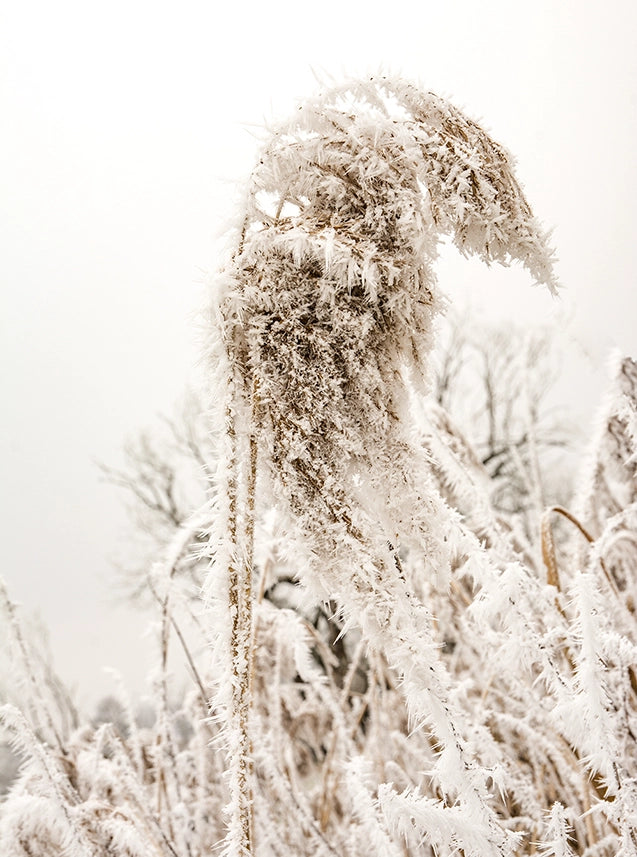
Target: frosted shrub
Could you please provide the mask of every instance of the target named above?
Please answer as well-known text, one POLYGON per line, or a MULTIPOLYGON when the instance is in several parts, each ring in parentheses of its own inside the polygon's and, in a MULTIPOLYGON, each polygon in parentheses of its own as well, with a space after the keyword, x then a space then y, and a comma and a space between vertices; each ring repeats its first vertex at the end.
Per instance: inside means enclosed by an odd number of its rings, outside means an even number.
POLYGON ((537 282, 555 289, 550 250, 512 173, 511 158, 478 126, 438 97, 397 80, 375 78, 336 89, 300 106, 293 121, 274 129, 249 182, 231 256, 213 286, 210 356, 218 436, 213 485, 207 503, 188 518, 175 518, 171 540, 147 581, 159 611, 155 722, 141 729, 130 714, 126 738, 106 724, 82 728, 51 743, 29 712, 7 707, 3 720, 26 763, 1 812, 0 844, 7 855, 204 855, 216 846, 228 855, 393 855, 635 855, 637 698, 635 497, 637 369, 631 360, 618 361, 611 392, 571 504, 536 509, 494 503, 493 478, 440 400, 427 399, 435 317, 445 306, 432 272, 438 241, 449 233, 461 251, 504 264, 518 260, 537 282), (176 710, 169 704, 168 654, 178 646, 193 676, 193 691, 176 710), (205 602, 193 599, 193 581, 203 582, 206 559, 205 602))

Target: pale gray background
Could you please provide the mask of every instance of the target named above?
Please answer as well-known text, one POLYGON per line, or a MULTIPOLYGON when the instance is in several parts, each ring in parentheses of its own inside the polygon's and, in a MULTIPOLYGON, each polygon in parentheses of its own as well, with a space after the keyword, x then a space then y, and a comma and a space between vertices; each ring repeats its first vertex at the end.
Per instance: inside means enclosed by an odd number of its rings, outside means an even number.
MULTIPOLYGON (((572 352, 563 393, 587 422, 603 388, 600 367, 612 345, 637 353, 633 247, 636 218, 636 5, 633 0, 600 2, 481 0, 362 2, 195 2, 20 0, 0 12, 0 199, 2 463, 2 569, 13 597, 48 623, 56 665, 86 706, 113 687, 101 666, 116 666, 135 693, 143 693, 149 646, 134 613, 113 607, 110 558, 122 550, 127 526, 121 496, 100 482, 93 458, 118 464, 122 442, 173 405, 193 371, 198 355, 192 318, 203 299, 202 270, 215 269, 215 236, 232 210, 233 181, 247 175, 255 156, 260 124, 293 109, 294 100, 318 89, 311 69, 336 77, 384 68, 401 73, 446 96, 479 120, 518 157, 518 172, 537 215, 551 227, 561 263, 563 335, 572 352)), ((438 273, 447 293, 491 317, 542 320, 556 314, 555 300, 531 286, 521 270, 493 271, 445 255, 438 273)))

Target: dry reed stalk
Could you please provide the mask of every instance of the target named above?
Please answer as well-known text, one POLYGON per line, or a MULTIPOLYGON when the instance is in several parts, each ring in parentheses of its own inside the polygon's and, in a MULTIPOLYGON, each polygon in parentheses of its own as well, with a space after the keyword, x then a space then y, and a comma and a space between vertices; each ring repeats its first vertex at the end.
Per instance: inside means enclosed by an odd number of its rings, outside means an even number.
MULTIPOLYGON (((233 548, 228 567, 228 606, 230 611, 231 709, 229 716, 235 736, 232 741, 230 765, 231 769, 231 824, 235 825, 239 838, 238 846, 240 855, 254 855, 254 801, 253 788, 254 766, 250 719, 254 680, 254 645, 255 635, 253 601, 255 498, 258 463, 258 446, 252 430, 246 436, 237 437, 235 413, 233 405, 226 407, 226 432, 229 443, 227 486, 229 540, 233 548), (246 443, 248 465, 242 466, 241 459, 246 443)), ((258 409, 258 394, 255 382, 251 396, 251 421, 253 425, 258 409)))
POLYGON ((254 481, 256 477, 256 456, 253 464, 252 456, 253 442, 250 438, 250 468, 248 479, 244 528, 245 542, 241 546, 239 528, 239 484, 241 469, 239 464, 234 416, 229 406, 226 412, 227 433, 230 444, 227 487, 229 514, 228 521, 230 542, 235 548, 228 567, 228 603, 231 615, 230 650, 232 675, 231 710, 230 715, 237 733, 236 744, 231 750, 237 755, 231 762, 232 778, 230 786, 233 794, 233 810, 239 834, 240 855, 252 855, 254 846, 253 797, 252 791, 253 757, 249 728, 249 713, 251 701, 251 685, 253 636, 252 619, 252 540, 254 524, 254 481))
MULTIPOLYGON (((579 520, 576 516, 560 505, 554 505, 545 510, 541 520, 541 531, 542 555, 547 571, 547 582, 556 586, 559 591, 560 587, 554 540, 550 523, 550 514, 557 514, 562 516, 576 527, 589 544, 593 544, 595 539, 579 520)), ((602 557, 599 557, 599 563, 605 578, 618 602, 623 603, 621 595, 602 557)))
POLYGON ((547 580, 547 584, 555 587, 559 592, 561 589, 553 534, 550 522, 550 513, 555 510, 555 506, 542 514, 540 523, 542 559, 546 568, 547 580))

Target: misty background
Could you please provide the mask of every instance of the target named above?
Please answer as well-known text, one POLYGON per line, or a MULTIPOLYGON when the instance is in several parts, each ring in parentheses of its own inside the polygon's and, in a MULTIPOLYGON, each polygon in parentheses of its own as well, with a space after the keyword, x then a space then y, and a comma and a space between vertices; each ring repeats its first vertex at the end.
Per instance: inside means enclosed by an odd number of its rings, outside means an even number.
POLYGON ((517 157, 518 174, 535 213, 553 232, 563 293, 560 301, 535 288, 521 269, 489 269, 444 250, 438 269, 439 283, 455 305, 484 318, 536 323, 557 319, 567 354, 558 394, 586 433, 605 385, 604 365, 612 347, 637 356, 637 321, 634 274, 637 174, 634 153, 637 130, 637 6, 632 2, 482 2, 413 3, 402 0, 378 7, 360 2, 240 4, 117 2, 106 4, 26 0, 0 10, 0 252, 2 299, 0 318, 2 501, 2 573, 14 601, 48 626, 55 665, 84 707, 114 689, 104 665, 117 669, 134 695, 144 695, 151 649, 146 617, 118 602, 112 562, 126 558, 131 527, 123 494, 103 481, 95 461, 121 465, 123 443, 173 409, 186 386, 199 378, 206 275, 216 269, 225 221, 233 215, 238 184, 249 174, 268 121, 292 112, 296 99, 312 95, 323 81, 388 69, 444 96, 480 122, 517 157))

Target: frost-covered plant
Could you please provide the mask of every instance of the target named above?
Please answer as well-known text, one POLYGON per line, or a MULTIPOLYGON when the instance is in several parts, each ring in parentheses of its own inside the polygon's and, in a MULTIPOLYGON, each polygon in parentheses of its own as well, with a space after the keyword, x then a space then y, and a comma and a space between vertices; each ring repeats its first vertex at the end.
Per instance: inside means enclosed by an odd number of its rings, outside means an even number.
POLYGON ((451 700, 449 675, 436 652, 431 613, 417 596, 399 555, 409 549, 425 564, 424 574, 445 586, 457 554, 473 549, 455 519, 434 490, 411 436, 409 390, 426 382, 435 316, 443 306, 432 269, 440 236, 450 232, 461 251, 476 254, 486 262, 520 260, 538 281, 554 288, 550 250, 513 175, 509 157, 481 128, 441 99, 395 79, 373 78, 341 87, 300 106, 293 121, 275 129, 252 176, 236 251, 219 281, 215 307, 222 346, 215 355, 226 379, 227 451, 221 478, 228 511, 221 515, 217 570, 227 567, 232 622, 224 648, 232 653, 227 683, 232 688, 229 756, 235 765, 229 848, 245 854, 252 852, 252 760, 249 725, 252 631, 250 618, 255 479, 259 454, 269 471, 274 495, 283 499, 304 557, 297 573, 315 596, 335 600, 347 623, 358 623, 370 648, 388 657, 401 676, 413 726, 432 728, 440 751, 433 772, 444 801, 463 806, 495 853, 516 843, 493 819, 481 770, 476 769, 463 733, 462 716, 451 700))
POLYGON ((130 712, 127 730, 94 723, 54 741, 38 732, 33 709, 6 708, 3 720, 27 762, 0 812, 0 851, 12 857, 94 854, 200 856, 216 847, 232 857, 408 855, 636 855, 637 757, 636 500, 637 366, 619 359, 600 428, 569 505, 549 504, 533 527, 523 507, 504 510, 494 501, 494 476, 441 402, 425 398, 435 315, 444 306, 431 270, 440 233, 449 232, 461 249, 489 261, 520 260, 537 280, 554 287, 547 247, 513 176, 509 158, 482 130, 445 102, 403 83, 380 78, 342 87, 303 105, 294 121, 275 129, 251 180, 233 254, 215 287, 215 394, 220 414, 215 489, 204 507, 179 520, 147 583, 158 613, 154 722, 140 727, 130 712), (170 701, 169 654, 179 649, 193 676, 193 689, 176 710, 170 701), (201 573, 204 533, 211 539, 207 606, 192 595, 201 573))
MULTIPOLYGON (((470 445, 432 402, 420 431, 435 459, 431 477, 450 502, 471 510, 463 523, 476 537, 476 554, 452 571, 449 589, 424 576, 418 556, 402 556, 403 569, 435 618, 433 633, 450 678, 452 700, 464 717, 464 735, 477 764, 488 772, 492 809, 503 829, 522 834, 517 853, 533 854, 539 842, 547 854, 633 854, 636 707, 634 594, 635 580, 634 528, 611 514, 603 540, 593 540, 583 523, 561 506, 547 511, 548 525, 558 515, 570 524, 571 542, 558 553, 551 550, 550 525, 538 532, 529 557, 521 558, 511 537, 511 521, 504 521, 489 507, 489 478, 470 445), (501 565, 478 578, 470 576, 487 562, 484 554, 501 565)), ((460 803, 443 802, 434 774, 439 747, 433 730, 410 730, 404 690, 396 670, 382 654, 370 649, 355 626, 343 629, 331 606, 315 599, 295 577, 299 559, 290 548, 284 516, 273 511, 258 521, 255 560, 260 579, 255 608, 255 658, 252 691, 257 854, 344 855, 448 853, 452 845, 489 852, 480 828, 460 803)), ((157 667, 153 677, 156 717, 140 726, 123 694, 117 717, 126 716, 126 729, 95 722, 57 739, 42 723, 58 723, 59 698, 42 694, 40 668, 23 660, 28 677, 23 692, 25 717, 11 707, 2 718, 25 760, 21 775, 0 811, 0 854, 56 857, 61 854, 204 856, 226 836, 223 809, 229 801, 221 724, 209 717, 207 698, 220 679, 204 649, 213 631, 204 615, 194 614, 188 566, 198 563, 191 551, 201 525, 196 516, 191 526, 176 531, 167 561, 154 567, 150 582, 157 608, 157 667), (193 688, 175 709, 169 702, 169 653, 179 649, 193 676, 193 688)), ((588 460, 583 495, 593 473, 617 495, 634 489, 634 470, 616 468, 617 442, 635 455, 626 415, 634 412, 635 396, 615 391, 600 422, 600 437, 588 460)), ((635 363, 622 361, 621 378, 635 374, 635 363)), ((26 644, 14 633, 16 653, 26 644)), ((14 631, 20 620, 12 607, 14 631)))

